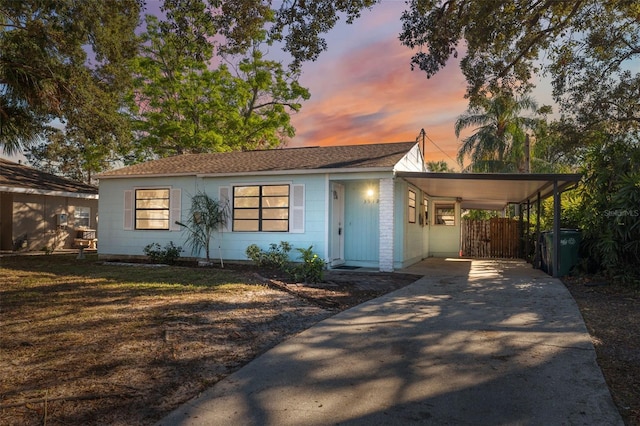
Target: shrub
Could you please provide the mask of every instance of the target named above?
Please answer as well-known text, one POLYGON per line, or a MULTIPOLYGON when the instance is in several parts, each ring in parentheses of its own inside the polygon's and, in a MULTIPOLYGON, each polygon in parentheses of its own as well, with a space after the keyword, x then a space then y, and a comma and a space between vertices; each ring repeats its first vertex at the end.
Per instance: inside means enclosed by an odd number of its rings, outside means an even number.
POLYGON ((302 279, 306 282, 316 283, 323 280, 323 273, 325 266, 325 261, 312 251, 312 247, 311 245, 308 249, 299 248, 297 249, 301 254, 303 262, 294 268, 294 277, 297 279, 302 279))
POLYGON ((246 255, 257 265, 261 267, 271 268, 285 270, 289 262, 288 254, 291 249, 291 245, 287 242, 282 241, 280 244, 271 243, 268 250, 263 250, 255 244, 248 246, 246 250, 246 255))
POLYGON ((640 273, 638 267, 640 263, 640 172, 637 167, 640 162, 640 145, 633 141, 612 139, 602 146, 592 149, 588 152, 583 171, 583 180, 579 188, 582 194, 582 202, 578 209, 583 235, 582 247, 588 256, 588 262, 606 275, 622 283, 640 285, 640 273))
POLYGON ((182 247, 177 246, 171 241, 162 248, 159 243, 151 243, 144 247, 144 253, 150 258, 153 263, 160 263, 173 264, 180 257, 180 253, 183 251, 182 247))
POLYGON ((314 253, 311 246, 306 249, 297 248, 301 255, 302 261, 303 262, 292 267, 288 254, 291 250, 292 246, 287 242, 280 242, 280 244, 272 243, 266 251, 254 244, 247 247, 246 254, 256 265, 260 267, 277 269, 289 275, 295 279, 315 283, 322 281, 325 264, 324 260, 314 253))

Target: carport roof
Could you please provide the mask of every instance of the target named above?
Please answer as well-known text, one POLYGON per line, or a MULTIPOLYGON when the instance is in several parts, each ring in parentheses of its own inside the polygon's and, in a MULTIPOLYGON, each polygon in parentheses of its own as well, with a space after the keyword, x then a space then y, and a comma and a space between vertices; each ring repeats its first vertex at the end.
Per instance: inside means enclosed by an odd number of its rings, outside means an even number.
POLYGON ((541 199, 553 195, 554 182, 557 182, 559 192, 563 191, 575 185, 581 178, 581 174, 514 174, 492 173, 446 173, 424 172, 406 172, 398 171, 395 175, 408 181, 432 197, 451 197, 461 200, 461 207, 468 209, 477 209, 500 210, 509 204, 525 203, 537 199, 539 192, 541 199))

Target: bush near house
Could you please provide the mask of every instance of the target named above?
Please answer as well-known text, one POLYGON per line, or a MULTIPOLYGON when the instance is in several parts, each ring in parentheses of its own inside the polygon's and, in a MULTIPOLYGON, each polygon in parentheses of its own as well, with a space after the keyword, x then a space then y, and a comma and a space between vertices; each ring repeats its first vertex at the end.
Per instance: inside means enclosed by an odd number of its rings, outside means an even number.
POLYGON ((296 249, 300 252, 303 263, 296 265, 293 270, 293 273, 296 279, 301 279, 307 282, 317 283, 323 280, 323 273, 326 264, 319 256, 312 251, 312 245, 306 249, 300 248, 296 249))
POLYGON ((248 246, 246 250, 246 254, 257 266, 265 268, 275 269, 283 272, 296 280, 302 280, 305 282, 317 283, 323 280, 323 271, 326 265, 323 259, 313 252, 312 247, 305 248, 297 248, 301 255, 301 263, 294 264, 290 261, 288 253, 291 251, 292 247, 290 243, 282 241, 279 244, 271 243, 268 249, 264 250, 255 244, 248 246))
POLYGON ((163 249, 158 242, 146 245, 143 250, 145 254, 150 258, 153 263, 171 264, 175 264, 180 255, 183 250, 181 246, 175 246, 171 240, 163 249))
POLYGON ((289 262, 289 258, 288 254, 291 250, 291 244, 282 240, 279 244, 271 243, 268 249, 266 250, 261 249, 258 245, 252 244, 246 248, 246 254, 257 266, 282 270, 285 269, 289 262))

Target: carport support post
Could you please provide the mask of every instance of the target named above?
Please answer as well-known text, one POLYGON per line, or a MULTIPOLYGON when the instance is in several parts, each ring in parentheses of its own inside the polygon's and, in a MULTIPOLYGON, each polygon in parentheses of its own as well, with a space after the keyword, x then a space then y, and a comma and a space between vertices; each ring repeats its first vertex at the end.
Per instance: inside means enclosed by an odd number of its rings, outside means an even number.
POLYGON ((539 191, 537 194, 537 200, 536 223, 536 241, 534 259, 534 267, 541 269, 542 263, 542 251, 540 238, 541 206, 541 195, 539 191))
POLYGON ((519 235, 520 243, 518 249, 518 254, 519 258, 524 258, 524 246, 523 242, 525 238, 524 237, 524 216, 522 204, 518 204, 519 206, 519 235))
POLYGON ((553 192, 554 202, 554 216, 553 239, 553 277, 559 277, 560 263, 560 231, 561 204, 560 193, 558 189, 558 181, 554 180, 553 192))
POLYGON ((526 228, 525 239, 525 258, 527 262, 531 260, 530 255, 529 257, 530 251, 530 235, 531 231, 530 226, 530 213, 531 205, 530 200, 527 200, 527 208, 526 212, 527 212, 526 228))

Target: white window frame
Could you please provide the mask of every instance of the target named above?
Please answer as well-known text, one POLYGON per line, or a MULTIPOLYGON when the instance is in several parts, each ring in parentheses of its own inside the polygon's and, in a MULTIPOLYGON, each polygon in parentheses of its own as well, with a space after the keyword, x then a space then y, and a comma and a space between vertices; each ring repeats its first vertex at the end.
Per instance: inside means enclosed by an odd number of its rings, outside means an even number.
POLYGON ((74 227, 84 229, 91 229, 91 207, 85 206, 74 206, 74 210, 73 214, 74 220, 74 227), (82 224, 79 224, 80 221, 86 221, 86 225, 82 224))
POLYGON ((290 226, 291 184, 249 184, 247 185, 233 185, 232 192, 233 201, 232 205, 233 225, 233 232, 289 232, 290 226), (258 202, 256 206, 252 207, 246 207, 236 206, 236 199, 252 199, 258 202), (266 202, 270 197, 281 198, 286 198, 286 205, 276 206, 268 206, 266 202), (250 188, 257 189, 256 195, 236 195, 236 190, 241 188, 250 188), (285 193, 273 195, 265 194, 265 188, 277 188, 275 187, 286 188, 286 196, 285 193), (277 210, 282 211, 286 211, 286 218, 281 218, 275 219, 267 217, 268 212, 277 210), (237 224, 248 221, 257 223, 257 229, 249 229, 245 230, 241 229, 236 225, 237 224), (286 229, 268 229, 268 225, 274 222, 282 222, 286 223, 286 229), (249 219, 237 217, 244 211, 251 211, 256 213, 257 217, 249 219))
POLYGON ((433 221, 433 225, 438 226, 455 226, 457 221, 456 218, 456 204, 453 202, 436 202, 434 204, 433 221), (452 213, 453 219, 452 223, 438 223, 439 218, 443 216, 439 211, 441 209, 450 209, 454 212, 452 213))
POLYGON ((417 201, 417 192, 413 189, 408 189, 407 197, 408 196, 407 202, 408 216, 408 223, 413 224, 417 223, 417 214, 418 210, 417 201))
POLYGON ((228 217, 227 222, 223 228, 223 232, 240 232, 245 233, 249 232, 286 233, 292 234, 305 232, 305 184, 295 184, 289 181, 283 182, 248 182, 234 183, 229 186, 223 186, 219 187, 219 199, 228 206, 228 217), (233 227, 233 188, 240 186, 259 186, 262 185, 289 185, 289 231, 232 231, 233 227))
POLYGON ((181 227, 177 224, 181 219, 181 189, 168 186, 147 186, 143 187, 136 187, 130 190, 124 190, 124 197, 123 214, 124 212, 123 227, 125 230, 156 231, 180 231, 181 227), (136 223, 136 193, 140 190, 169 190, 169 204, 168 208, 169 214, 169 220, 168 227, 158 228, 137 228, 136 223))

